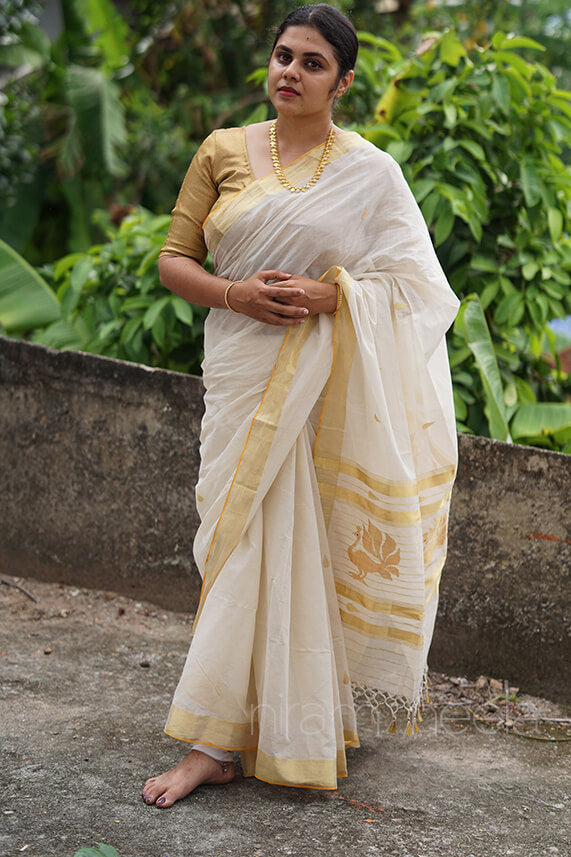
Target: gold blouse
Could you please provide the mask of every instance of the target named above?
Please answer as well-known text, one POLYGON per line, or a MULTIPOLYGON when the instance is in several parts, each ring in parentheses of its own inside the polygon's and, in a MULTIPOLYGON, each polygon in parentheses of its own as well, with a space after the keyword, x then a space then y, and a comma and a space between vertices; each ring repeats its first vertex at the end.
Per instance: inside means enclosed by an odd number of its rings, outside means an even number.
POLYGON ((212 210, 225 202, 254 180, 246 148, 245 127, 214 130, 200 146, 189 167, 177 198, 170 227, 160 255, 183 256, 194 258, 202 264, 208 255, 204 239, 203 224, 212 210))

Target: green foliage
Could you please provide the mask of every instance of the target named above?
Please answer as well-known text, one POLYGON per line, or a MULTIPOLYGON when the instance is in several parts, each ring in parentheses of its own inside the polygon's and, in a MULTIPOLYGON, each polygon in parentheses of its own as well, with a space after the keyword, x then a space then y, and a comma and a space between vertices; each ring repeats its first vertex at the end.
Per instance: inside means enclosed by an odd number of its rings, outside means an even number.
MULTIPOLYGON (((118 83, 114 78, 119 64, 128 62, 128 50, 118 16, 109 0, 66 0, 63 6, 66 25, 58 40, 53 43, 30 15, 2 48, 2 62, 11 72, 5 92, 7 124, 14 113, 23 115, 19 124, 26 123, 29 150, 35 157, 26 157, 26 146, 18 156, 7 154, 8 167, 0 160, 0 177, 24 158, 28 169, 13 174, 10 196, 0 214, 0 235, 33 262, 41 262, 61 255, 67 249, 86 250, 97 236, 91 225, 91 214, 95 208, 102 207, 127 168, 124 151, 126 141, 125 112, 118 83), (30 104, 34 122, 27 121, 22 102, 30 104)), ((11 137, 18 141, 17 121, 12 119, 11 137)))
POLYGON ((40 14, 42 5, 41 0, 3 0, 0 10, 0 37, 3 41, 8 40, 20 31, 23 25, 32 18, 36 17, 40 14))
POLYGON ((202 356, 202 333, 206 309, 192 306, 177 296, 166 291, 159 281, 157 266, 158 254, 165 239, 170 217, 153 215, 142 209, 130 213, 116 228, 103 213, 99 218, 109 240, 91 248, 88 252, 69 255, 43 270, 44 276, 54 290, 60 305, 61 317, 53 323, 33 333, 32 338, 37 343, 60 348, 70 348, 183 372, 199 373, 202 356))
POLYGON ((37 108, 31 103, 23 86, 15 86, 9 96, 0 91, 0 196, 3 201, 3 205, 10 209, 15 203, 19 189, 33 181, 35 173, 35 164, 40 150, 32 128, 38 114, 37 108))
POLYGON ((543 340, 520 329, 495 331, 494 342, 478 295, 472 295, 464 300, 449 339, 449 347, 458 430, 492 437, 571 452, 571 405, 566 400, 569 390, 569 380, 559 367, 552 333, 546 328, 545 337, 552 349, 552 361, 548 363, 543 354, 543 340))
POLYGON ((185 102, 168 107, 158 104, 147 89, 134 88, 124 98, 128 139, 126 146, 129 156, 129 169, 122 181, 120 198, 133 204, 140 205, 157 213, 167 212, 171 210, 184 174, 199 144, 193 141, 185 102))
POLYGON ((527 325, 532 329, 541 328, 550 317, 564 317, 569 308, 571 252, 568 206, 571 199, 571 175, 560 157, 562 141, 571 137, 571 94, 556 90, 554 78, 542 65, 527 63, 515 52, 523 40, 496 34, 492 47, 468 54, 452 31, 437 38, 421 56, 399 62, 390 81, 383 80, 385 93, 378 103, 374 122, 361 126, 362 134, 392 154, 401 164, 432 232, 444 269, 459 296, 475 291, 480 294, 483 306, 499 325, 527 325))
POLYGON ((51 323, 60 318, 60 310, 58 302, 50 288, 33 268, 8 245, 0 239, 0 332, 13 335, 51 323))
MULTIPOLYGON (((407 31, 414 34, 420 31, 455 29, 463 43, 470 48, 478 45, 485 47, 489 44, 494 33, 498 31, 517 34, 540 42, 546 50, 545 64, 559 77, 562 88, 571 87, 571 67, 569 61, 569 46, 571 39, 571 23, 568 0, 522 0, 498 3, 494 0, 481 0, 476 4, 467 0, 455 0, 454 4, 447 2, 414 3, 411 6, 410 22, 407 31)), ((402 40, 404 33, 402 29, 398 36, 402 40)), ((528 54, 524 45, 524 55, 528 54)))
MULTIPOLYGON (((0 196, 4 207, 11 207, 15 202, 19 187, 28 184, 33 180, 39 147, 36 141, 36 134, 33 129, 38 113, 38 107, 31 101, 29 89, 17 77, 8 93, 0 92, 0 196)), ((29 21, 40 13, 41 6, 40 2, 25 2, 25 0, 5 0, 0 7, 0 65, 4 65, 12 45, 18 41, 21 31, 27 26, 29 21)))
POLYGON ((389 44, 370 35, 360 62, 369 87, 368 99, 377 98, 372 120, 357 125, 362 134, 399 160, 431 231, 443 269, 464 305, 449 342, 459 429, 508 440, 511 420, 517 420, 518 439, 558 449, 566 418, 549 409, 554 421, 537 432, 517 414, 524 404, 527 412, 537 402, 565 400, 570 387, 555 358, 550 366, 537 343, 544 341, 547 321, 563 317, 571 310, 571 248, 570 233, 571 173, 562 160, 562 147, 571 140, 571 94, 557 90, 553 75, 540 64, 522 59, 519 49, 542 49, 529 39, 495 33, 491 46, 468 52, 453 31, 429 37, 412 59, 405 59, 389 44))

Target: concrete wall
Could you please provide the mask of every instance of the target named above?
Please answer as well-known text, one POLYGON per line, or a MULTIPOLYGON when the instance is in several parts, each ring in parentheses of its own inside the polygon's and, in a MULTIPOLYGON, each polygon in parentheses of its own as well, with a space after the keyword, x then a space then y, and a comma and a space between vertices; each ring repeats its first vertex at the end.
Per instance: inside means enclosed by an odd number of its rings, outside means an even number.
MULTIPOLYGON (((0 337, 0 564, 6 573, 114 590, 176 609, 193 611, 201 583, 192 560, 192 538, 198 522, 194 506, 198 437, 202 412, 201 379, 73 352, 60 352, 0 337)), ((569 612, 571 457, 460 435, 460 465, 452 503, 449 557, 442 581, 438 622, 430 657, 431 668, 450 673, 506 678, 526 691, 569 700, 569 612)))
POLYGON ((194 487, 197 476, 197 440, 203 411, 201 379, 70 351, 58 351, 0 338, 0 563, 11 574, 111 589, 177 609, 192 610, 200 590, 200 579, 193 565, 192 543, 198 520, 194 505, 194 487))

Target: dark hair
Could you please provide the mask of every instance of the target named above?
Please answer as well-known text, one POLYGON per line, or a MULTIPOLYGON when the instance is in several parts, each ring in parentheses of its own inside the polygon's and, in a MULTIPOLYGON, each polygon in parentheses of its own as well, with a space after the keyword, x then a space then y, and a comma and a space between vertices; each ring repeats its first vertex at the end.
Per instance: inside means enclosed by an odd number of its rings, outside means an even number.
POLYGON ((339 67, 339 79, 349 71, 354 68, 358 50, 358 41, 355 29, 351 22, 345 15, 335 8, 325 3, 318 3, 299 7, 288 14, 278 29, 272 49, 272 53, 280 37, 289 26, 305 26, 315 28, 332 47, 339 67))

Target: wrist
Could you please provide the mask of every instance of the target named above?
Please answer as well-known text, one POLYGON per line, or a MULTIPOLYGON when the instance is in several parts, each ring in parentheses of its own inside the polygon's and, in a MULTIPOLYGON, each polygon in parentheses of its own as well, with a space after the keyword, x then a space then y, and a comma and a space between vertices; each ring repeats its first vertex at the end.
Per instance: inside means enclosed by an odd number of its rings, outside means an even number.
POLYGON ((243 281, 231 281, 226 287, 224 294, 224 301, 226 308, 230 310, 235 313, 240 314, 238 310, 233 307, 229 301, 229 297, 234 286, 243 283, 243 281))

